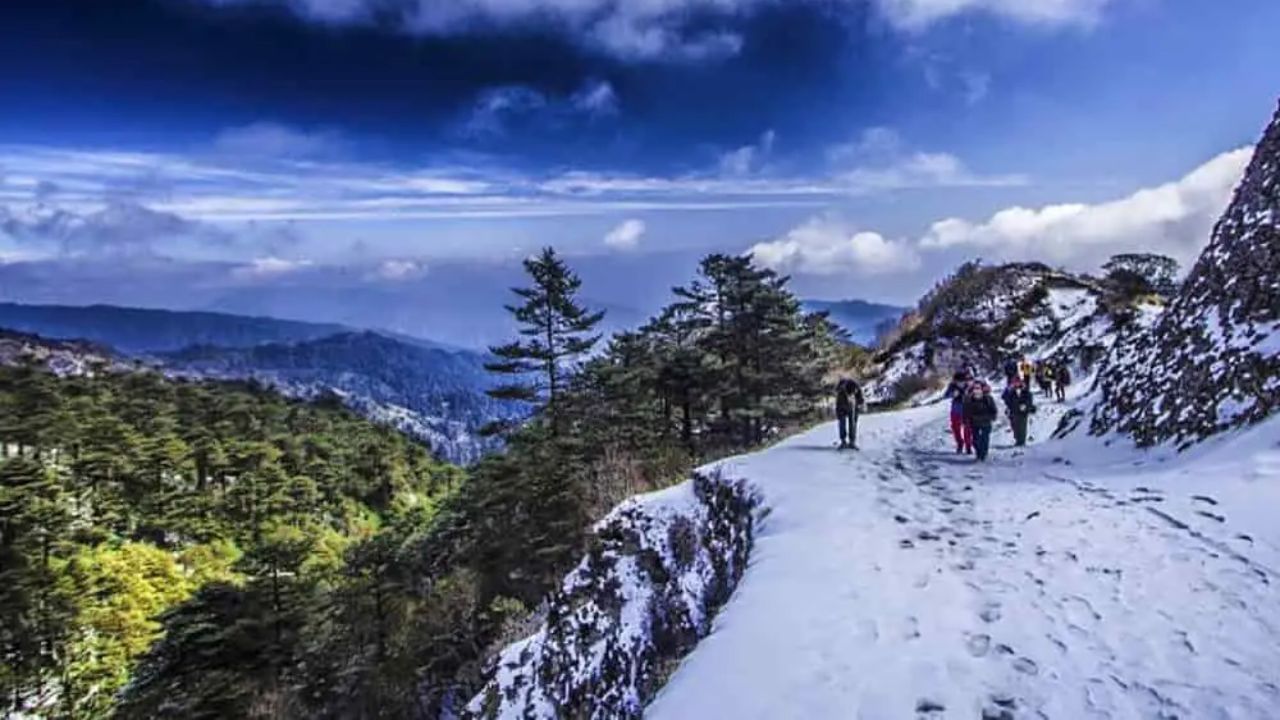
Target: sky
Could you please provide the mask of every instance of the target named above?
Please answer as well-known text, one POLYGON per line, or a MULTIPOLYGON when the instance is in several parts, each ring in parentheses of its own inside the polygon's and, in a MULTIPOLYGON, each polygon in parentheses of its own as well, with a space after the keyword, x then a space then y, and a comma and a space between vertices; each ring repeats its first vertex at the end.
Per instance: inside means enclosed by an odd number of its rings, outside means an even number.
POLYGON ((1280 94, 1280 3, 1266 0, 313 0, 5 0, 0 15, 0 300, 217 308, 373 324, 384 306, 472 295, 475 306, 497 305, 521 258, 548 244, 570 257, 601 304, 642 315, 707 252, 752 252, 759 262, 792 275, 797 291, 812 298, 856 298, 909 304, 963 259, 1036 260, 1091 271, 1113 253, 1148 249, 1193 262, 1227 201, 1280 94))

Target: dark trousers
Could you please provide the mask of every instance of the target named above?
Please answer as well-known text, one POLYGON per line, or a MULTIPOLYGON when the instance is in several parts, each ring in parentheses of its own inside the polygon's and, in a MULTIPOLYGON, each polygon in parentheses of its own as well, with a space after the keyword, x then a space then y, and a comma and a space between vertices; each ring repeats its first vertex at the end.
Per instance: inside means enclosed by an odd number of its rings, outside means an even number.
POLYGON ((991 431, 992 429, 990 425, 982 424, 974 424, 972 429, 974 438, 974 447, 976 456, 978 460, 985 460, 988 455, 990 443, 991 431))
POLYGON ((1010 421, 1016 445, 1023 446, 1027 443, 1028 427, 1028 416, 1023 414, 1010 414, 1010 421))
POLYGON ((837 414, 840 442, 841 446, 850 445, 856 445, 857 423, 858 418, 857 413, 851 412, 842 412, 837 414))
POLYGON ((1067 386, 1059 382, 1056 386, 1055 391, 1056 397, 1058 401, 1065 401, 1067 386))

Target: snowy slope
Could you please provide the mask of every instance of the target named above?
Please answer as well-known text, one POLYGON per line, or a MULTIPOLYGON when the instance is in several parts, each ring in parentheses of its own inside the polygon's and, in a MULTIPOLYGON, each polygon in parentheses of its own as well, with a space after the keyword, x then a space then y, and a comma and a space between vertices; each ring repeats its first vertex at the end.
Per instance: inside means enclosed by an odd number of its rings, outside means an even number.
POLYGON ((1123 431, 1145 447, 1172 441, 1185 448, 1216 433, 1263 421, 1280 407, 1280 109, 1260 143, 1230 206, 1216 227, 1211 240, 1166 313, 1148 333, 1135 334, 1118 345, 1101 377, 1100 400, 1091 417, 1090 431, 1096 434, 1123 431))
POLYGON ((916 383, 915 400, 930 393, 928 386, 939 387, 959 368, 972 365, 984 375, 998 377, 1001 364, 1010 357, 1026 356, 1034 361, 1044 360, 1071 365, 1077 378, 1090 372, 1095 362, 1106 354, 1120 333, 1119 325, 1102 301, 1103 290, 1092 281, 1030 263, 981 268, 976 280, 948 282, 963 287, 946 290, 943 301, 936 303, 900 340, 880 354, 880 375, 867 384, 868 395, 877 402, 908 401, 899 385, 906 379, 921 378, 932 382, 916 383))
MULTIPOLYGON (((941 404, 864 418, 861 454, 840 454, 830 449, 835 428, 825 426, 766 452, 722 462, 724 472, 758 484, 771 511, 759 533, 750 568, 707 639, 691 654, 648 710, 651 718, 1275 718, 1280 696, 1280 531, 1270 514, 1280 503, 1280 455, 1275 422, 1187 455, 1143 455, 1078 437, 1013 451, 1005 428, 996 431, 994 462, 980 467, 952 453, 941 404)), ((1043 440, 1066 407, 1052 405, 1037 415, 1033 435, 1043 440)))

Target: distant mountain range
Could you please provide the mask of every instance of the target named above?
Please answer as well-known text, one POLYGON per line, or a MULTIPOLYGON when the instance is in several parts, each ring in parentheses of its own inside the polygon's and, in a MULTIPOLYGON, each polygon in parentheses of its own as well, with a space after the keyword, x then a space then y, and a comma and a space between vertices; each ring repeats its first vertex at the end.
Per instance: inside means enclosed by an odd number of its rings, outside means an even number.
POLYGON ((854 341, 864 345, 874 345, 882 325, 895 323, 908 309, 901 307, 874 303, 861 300, 850 300, 830 301, 808 300, 803 303, 805 309, 810 312, 827 312, 834 323, 849 332, 854 341))
POLYGON ((256 379, 294 397, 312 397, 337 392, 352 408, 374 420, 390 424, 430 444, 439 456, 462 465, 472 462, 497 445, 495 440, 479 436, 478 429, 495 420, 519 417, 525 410, 517 404, 495 401, 484 393, 493 383, 484 366, 486 355, 404 336, 356 330, 343 325, 289 321, 206 312, 188 312, 105 306, 47 306, 0 303, 0 327, 58 340, 86 340, 159 366, 169 374, 219 379, 256 379))
POLYGON ((497 446, 495 439, 479 437, 477 430, 494 420, 518 417, 524 411, 517 405, 492 399, 483 392, 493 381, 483 366, 484 357, 473 352, 424 346, 373 332, 343 332, 313 340, 235 348, 200 345, 157 356, 169 371, 209 378, 254 378, 295 396, 308 397, 336 391, 352 407, 373 420, 389 424, 430 443, 438 455, 466 465, 497 446))
POLYGON ((56 339, 79 339, 103 343, 121 352, 133 354, 172 351, 195 345, 214 345, 228 347, 250 347, 266 343, 307 341, 345 332, 351 332, 351 328, 336 324, 310 323, 209 312, 174 311, 101 305, 79 306, 0 303, 0 327, 56 339))

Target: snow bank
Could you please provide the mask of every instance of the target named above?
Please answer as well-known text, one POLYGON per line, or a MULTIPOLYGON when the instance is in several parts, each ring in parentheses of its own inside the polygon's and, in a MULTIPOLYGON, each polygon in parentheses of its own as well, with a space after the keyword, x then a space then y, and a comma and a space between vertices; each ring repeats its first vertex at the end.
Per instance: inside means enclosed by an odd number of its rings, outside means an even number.
POLYGON ((592 548, 549 603, 546 622, 537 633, 502 650, 484 689, 467 705, 465 716, 479 718, 637 718, 678 662, 710 630, 713 615, 733 591, 744 570, 753 540, 760 495, 751 485, 699 473, 690 480, 670 489, 627 500, 596 526, 592 548))

